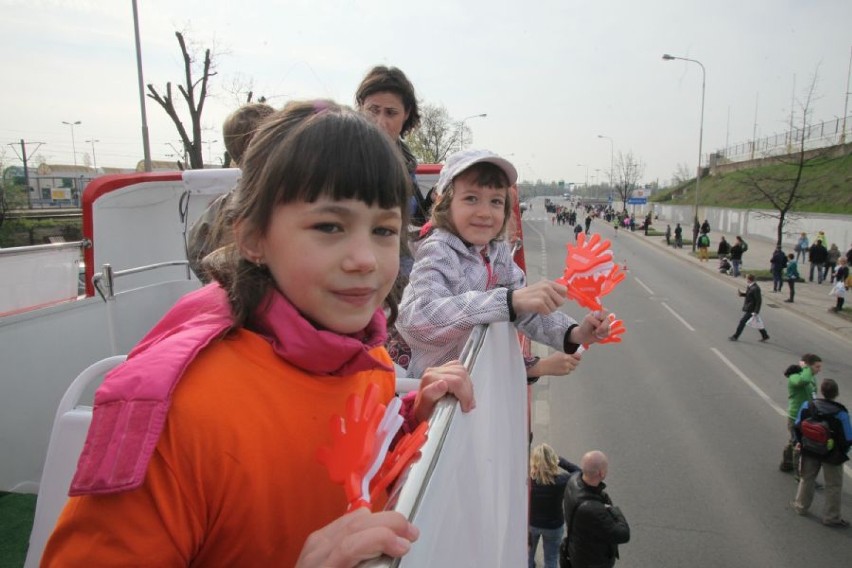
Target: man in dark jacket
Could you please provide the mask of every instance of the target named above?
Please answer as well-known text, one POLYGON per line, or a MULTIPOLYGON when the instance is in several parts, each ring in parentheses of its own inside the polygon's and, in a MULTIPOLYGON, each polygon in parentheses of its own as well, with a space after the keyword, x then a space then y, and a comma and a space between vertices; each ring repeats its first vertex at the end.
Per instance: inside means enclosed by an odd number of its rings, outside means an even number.
MULTIPOLYGON (((754 274, 748 274, 746 278, 747 282, 747 287, 744 293, 738 290, 739 296, 745 297, 742 309, 743 315, 739 322, 734 335, 730 336, 728 340, 737 341, 749 320, 754 316, 758 316, 762 303, 762 298, 761 291, 755 280, 754 274)), ((757 326, 761 336, 761 341, 765 343, 770 337, 762 323, 757 326)))
POLYGON ((827 260, 828 255, 828 251, 823 242, 818 238, 809 249, 809 261, 810 265, 809 276, 809 282, 813 282, 815 269, 816 269, 818 282, 820 285, 823 281, 823 268, 827 260))
POLYGON ((604 482, 608 469, 608 460, 601 451, 590 451, 584 455, 580 463, 581 471, 572 474, 567 484, 563 503, 566 526, 567 551, 572 568, 611 568, 618 557, 618 544, 628 543, 630 536, 629 525, 619 508, 614 506, 609 496, 605 491, 606 486, 604 482))
POLYGON ((783 285, 783 271, 787 264, 787 257, 780 246, 777 246, 770 260, 771 271, 773 278, 773 292, 781 292, 783 285))
POLYGON ((796 512, 801 515, 806 515, 813 499, 816 478, 821 468, 825 479, 824 504, 822 520, 823 524, 832 527, 845 528, 850 525, 841 515, 841 500, 843 475, 843 463, 849 459, 848 452, 852 443, 852 426, 847 408, 835 400, 839 393, 839 387, 834 379, 826 378, 820 383, 820 391, 823 397, 803 403, 795 423, 794 431, 797 443, 802 444, 802 422, 818 413, 829 425, 831 432, 828 454, 820 455, 808 450, 807 446, 802 447, 801 467, 800 478, 796 498, 791 504, 796 512))

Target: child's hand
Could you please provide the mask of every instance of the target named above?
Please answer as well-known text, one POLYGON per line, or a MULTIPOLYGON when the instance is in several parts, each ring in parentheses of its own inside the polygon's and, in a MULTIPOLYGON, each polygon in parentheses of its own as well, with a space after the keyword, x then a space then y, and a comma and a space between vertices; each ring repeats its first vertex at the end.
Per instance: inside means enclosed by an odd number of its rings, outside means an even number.
POLYGON ((579 365, 581 358, 579 355, 556 352, 541 359, 534 365, 527 370, 528 376, 540 377, 543 376, 564 376, 570 374, 579 365))
POLYGON ((467 371, 460 361, 455 360, 438 367, 431 367, 426 369, 421 378, 420 388, 416 396, 414 404, 414 415, 418 422, 422 422, 430 417, 437 402, 447 394, 452 394, 458 399, 463 412, 468 412, 475 407, 475 402, 472 382, 467 371))
POLYGON ((514 290, 512 296, 512 307, 517 315, 534 313, 542 315, 548 315, 565 303, 567 291, 565 286, 553 281, 544 280, 534 284, 514 290))
POLYGON ((572 330, 569 340, 573 343, 584 345, 595 343, 609 336, 610 330, 610 319, 599 312, 591 312, 585 316, 580 325, 572 330))
POLYGON ((405 519, 401 513, 391 511, 371 513, 365 508, 360 508, 337 519, 331 523, 309 535, 302 550, 296 566, 300 568, 328 567, 333 568, 347 568, 355 566, 361 562, 383 554, 393 557, 400 557, 407 553, 411 545, 419 536, 419 530, 405 519))

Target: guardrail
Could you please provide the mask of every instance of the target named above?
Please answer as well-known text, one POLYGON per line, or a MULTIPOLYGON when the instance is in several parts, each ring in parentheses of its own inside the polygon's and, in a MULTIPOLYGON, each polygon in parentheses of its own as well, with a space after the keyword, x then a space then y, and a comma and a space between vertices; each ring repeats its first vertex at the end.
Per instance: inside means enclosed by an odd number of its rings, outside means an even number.
POLYGON ((477 408, 469 414, 460 415, 456 398, 449 397, 439 402, 429 421, 428 439, 421 451, 421 456, 400 479, 390 494, 387 509, 399 512, 421 529, 421 536, 406 556, 400 559, 381 557, 361 564, 361 568, 422 566, 514 566, 526 561, 527 477, 526 380, 515 328, 507 323, 474 327, 460 358, 470 373, 476 390, 477 408))

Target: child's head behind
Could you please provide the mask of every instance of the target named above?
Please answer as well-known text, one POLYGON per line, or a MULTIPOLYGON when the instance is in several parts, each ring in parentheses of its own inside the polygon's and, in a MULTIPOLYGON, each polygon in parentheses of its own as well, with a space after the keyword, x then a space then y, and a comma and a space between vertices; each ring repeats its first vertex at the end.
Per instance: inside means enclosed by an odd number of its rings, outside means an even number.
MULTIPOLYGON (((229 292, 236 326, 250 324, 252 315, 273 285, 283 292, 293 279, 301 278, 303 287, 312 287, 304 279, 318 263, 327 262, 342 242, 361 237, 345 217, 350 212, 370 212, 369 223, 386 212, 394 219, 382 218, 368 229, 367 249, 378 239, 383 256, 393 246, 398 269, 399 232, 393 230, 398 223, 405 227, 409 184, 408 174, 397 150, 375 125, 358 113, 329 101, 290 103, 267 119, 256 134, 244 158, 243 173, 228 216, 233 222, 238 245, 229 247, 210 268, 213 275, 229 292), (281 209, 306 211, 316 203, 328 204, 333 211, 314 222, 290 227, 295 241, 302 235, 308 235, 308 243, 315 243, 317 238, 328 238, 328 246, 312 255, 308 251, 288 257, 289 264, 282 268, 279 255, 287 253, 287 236, 277 224, 282 218, 281 209), (263 243, 261 255, 253 252, 256 243, 263 243), (341 207, 333 209, 336 201, 341 207)), ((396 274, 394 270, 389 283, 373 281, 358 287, 389 288, 396 274)), ((367 272, 372 269, 349 266, 346 270, 367 272)), ((295 298, 287 296, 301 312, 306 312, 295 298)), ((342 286, 348 289, 355 287, 348 279, 342 286)), ((318 289, 328 283, 317 283, 318 289)))
POLYGON ((275 112, 272 106, 263 103, 251 103, 242 106, 228 116, 223 124, 222 128, 224 145, 233 162, 237 165, 241 163, 246 150, 253 136, 263 121, 275 112))
POLYGON ((436 185, 435 192, 438 197, 432 213, 433 226, 452 232, 464 240, 473 244, 481 245, 493 240, 505 237, 506 229, 512 213, 512 204, 508 187, 517 182, 517 172, 510 162, 489 151, 472 149, 459 152, 449 156, 436 185))

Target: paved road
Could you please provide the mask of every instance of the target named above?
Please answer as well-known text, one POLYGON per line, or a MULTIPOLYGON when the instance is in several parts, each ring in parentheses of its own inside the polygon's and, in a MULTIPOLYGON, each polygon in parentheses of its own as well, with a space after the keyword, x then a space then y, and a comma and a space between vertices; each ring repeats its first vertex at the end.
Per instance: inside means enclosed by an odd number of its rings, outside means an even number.
MULTIPOLYGON (((544 378, 533 388, 533 428, 536 442, 548 441, 564 456, 575 461, 588 449, 598 448, 611 455, 610 484, 612 497, 622 506, 634 531, 631 543, 623 547, 621 567, 756 566, 847 565, 852 544, 852 530, 840 531, 822 527, 817 516, 797 517, 788 505, 796 490, 793 479, 777 470, 785 434, 786 383, 781 371, 806 351, 818 352, 825 360, 824 373, 840 382, 841 398, 852 404, 852 367, 848 358, 850 341, 840 332, 816 324, 829 304, 826 286, 821 314, 789 309, 789 304, 766 308, 765 317, 772 339, 764 345, 755 330, 746 330, 739 343, 727 342, 739 316, 741 303, 735 289, 744 283, 719 274, 652 239, 619 231, 617 238, 610 227, 596 221, 591 228, 612 239, 615 259, 628 267, 629 276, 607 300, 607 307, 624 320, 628 331, 623 344, 592 346, 578 372, 566 378, 544 378)), ((543 203, 536 201, 532 214, 525 215, 525 247, 530 281, 558 276, 564 263, 564 243, 574 238, 568 227, 553 226, 543 215, 543 203)), ((852 517, 852 479, 847 468, 843 505, 846 517, 852 517)), ((769 258, 756 243, 750 242, 749 256, 769 258)), ((565 310, 578 318, 582 312, 572 304, 565 310)), ((813 508, 818 514, 822 503, 819 493, 813 508)))

